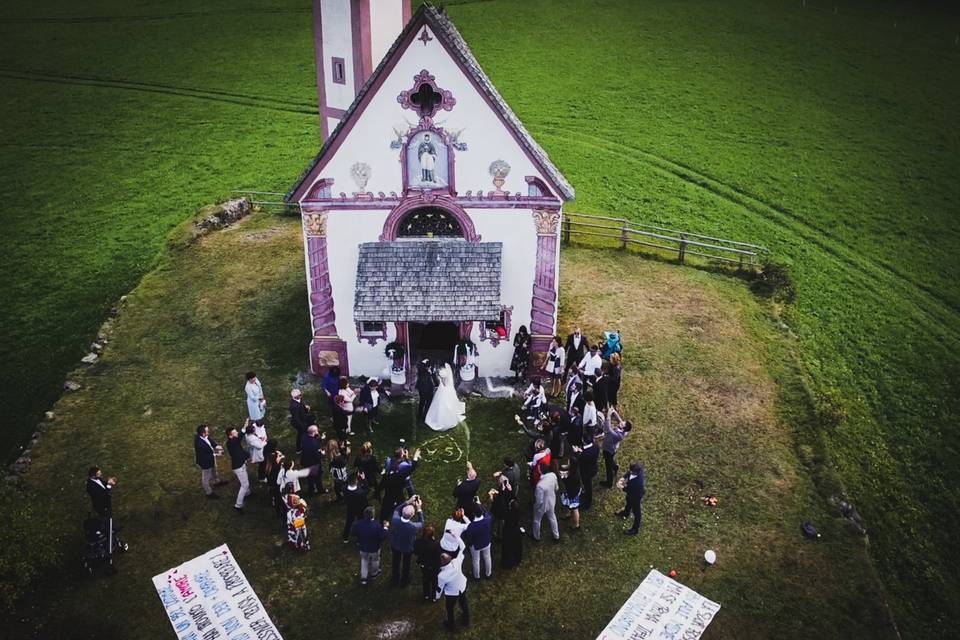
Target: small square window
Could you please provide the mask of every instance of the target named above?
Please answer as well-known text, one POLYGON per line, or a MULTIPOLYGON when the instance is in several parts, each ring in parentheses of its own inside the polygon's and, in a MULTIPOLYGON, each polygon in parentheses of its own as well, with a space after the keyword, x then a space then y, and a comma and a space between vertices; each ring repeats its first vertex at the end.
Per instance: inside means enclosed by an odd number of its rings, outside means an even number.
POLYGON ((506 323, 505 320, 505 311, 501 311, 499 319, 495 320, 489 320, 485 321, 485 329, 489 331, 496 331, 498 327, 504 327, 506 323))
POLYGON ((365 321, 361 323, 361 334, 375 334, 379 335, 384 333, 385 329, 385 322, 379 321, 365 321))
POLYGON ((332 82, 339 84, 346 84, 345 73, 345 63, 343 58, 334 57, 332 60, 332 82))

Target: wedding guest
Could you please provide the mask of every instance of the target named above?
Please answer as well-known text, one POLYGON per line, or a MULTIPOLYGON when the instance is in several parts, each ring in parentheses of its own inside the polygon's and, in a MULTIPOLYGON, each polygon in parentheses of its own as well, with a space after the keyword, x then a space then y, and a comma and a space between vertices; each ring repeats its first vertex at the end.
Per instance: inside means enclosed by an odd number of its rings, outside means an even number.
POLYGON ((336 408, 336 398, 339 392, 340 376, 340 368, 337 366, 332 366, 324 374, 322 380, 322 389, 327 400, 330 409, 330 413, 335 422, 337 421, 336 408))
POLYGON ((296 461, 292 459, 282 459, 278 473, 276 482, 282 496, 285 496, 285 490, 290 489, 287 493, 291 492, 300 493, 301 489, 300 480, 310 477, 310 468, 297 468, 296 461))
POLYGON ((513 486, 507 476, 498 472, 495 476, 497 483, 497 488, 493 488, 488 492, 491 502, 490 512, 493 517, 493 525, 494 537, 501 536, 504 523, 506 519, 510 502, 516 498, 513 486))
POLYGON ((351 535, 355 538, 359 552, 361 565, 360 572, 361 585, 368 585, 368 579, 374 578, 380 575, 380 552, 382 543, 387 537, 389 529, 386 520, 381 524, 374 519, 374 507, 366 506, 362 513, 362 517, 356 520, 351 527, 351 535))
POLYGON ((434 601, 440 597, 436 595, 437 589, 437 578, 440 568, 441 545, 435 538, 435 530, 433 525, 428 524, 423 528, 421 536, 415 541, 413 552, 417 557, 417 561, 422 573, 422 590, 424 601, 434 601))
POLYGON ((322 458, 321 443, 323 436, 319 434, 319 430, 316 425, 311 425, 305 434, 301 446, 301 457, 300 466, 308 470, 307 483, 311 494, 326 493, 322 480, 322 458))
POLYGON ((209 429, 206 424, 202 424, 197 427, 195 441, 195 461, 201 472, 201 484, 205 495, 209 498, 219 498, 213 488, 216 477, 216 455, 223 450, 209 435, 209 429))
POLYGON ((578 379, 568 386, 567 403, 567 413, 572 417, 575 413, 583 414, 585 406, 585 400, 583 390, 579 378, 575 374, 574 378, 578 379))
POLYGON ((534 540, 539 542, 541 538, 541 523, 544 516, 546 516, 551 529, 552 536, 555 543, 560 543, 560 536, 558 524, 555 512, 556 494, 559 487, 557 477, 551 465, 539 463, 540 477, 536 485, 534 495, 534 507, 532 536, 534 540))
POLYGON ((368 507, 368 493, 369 489, 365 480, 362 476, 362 472, 359 474, 354 472, 348 476, 345 487, 343 491, 343 499, 346 504, 346 509, 345 522, 342 534, 342 538, 344 543, 348 542, 351 529, 354 523, 368 507))
POLYGON ((597 370, 594 382, 592 386, 592 391, 597 411, 601 414, 605 414, 609 405, 609 380, 602 368, 597 370))
POLYGON ((299 496, 294 493, 290 493, 287 497, 287 503, 288 507, 287 516, 287 535, 288 543, 295 549, 301 551, 308 551, 310 548, 306 524, 307 505, 299 496))
POLYGON ((265 416, 266 402, 262 385, 254 372, 251 371, 246 373, 246 378, 245 393, 249 417, 251 421, 262 424, 265 416))
POLYGON ((632 428, 632 423, 628 421, 623 421, 618 413, 611 408, 609 416, 604 422, 604 430, 602 444, 602 452, 605 464, 606 480, 599 484, 610 489, 613 485, 613 480, 619 469, 615 457, 620 445, 632 428))
POLYGON ((328 443, 326 454, 337 502, 342 501, 348 475, 349 454, 350 454, 349 444, 346 440, 339 441, 331 439, 328 443))
POLYGON ((596 377, 597 371, 602 369, 602 359, 599 353, 599 349, 596 344, 590 345, 589 352, 579 361, 578 370, 591 385, 596 377))
POLYGON ((581 332, 580 327, 575 327, 572 333, 568 335, 565 346, 565 369, 564 367, 565 376, 571 369, 575 369, 586 354, 586 346, 587 342, 581 332))
POLYGON ((527 411, 528 415, 536 419, 539 415, 541 410, 546 404, 546 396, 540 378, 534 377, 524 394, 523 408, 527 411))
POLYGON ((466 479, 458 480, 458 484, 453 491, 453 495, 456 499, 457 506, 468 513, 472 510, 473 503, 479 489, 480 482, 476 471, 469 460, 467 463, 466 479))
POLYGON ((441 556, 441 568, 438 574, 438 582, 437 591, 438 595, 443 594, 445 598, 446 617, 445 626, 450 631, 455 631, 454 612, 455 604, 459 603, 461 611, 461 623, 465 626, 469 626, 469 607, 466 596, 467 580, 463 572, 462 566, 465 554, 464 550, 465 546, 463 540, 457 539, 457 548, 454 553, 445 549, 441 556))
POLYGON ((289 407, 290 415, 290 423, 296 433, 296 442, 297 452, 299 453, 300 442, 307 428, 312 425, 316 424, 316 419, 310 412, 310 406, 304 403, 302 399, 302 391, 294 388, 291 392, 291 399, 289 407))
POLYGON ((582 422, 584 434, 592 434, 596 433, 599 418, 594 396, 592 390, 587 390, 584 394, 584 406, 582 414, 582 422))
POLYGON ((391 585, 396 586, 406 587, 410 580, 410 566, 414 543, 418 532, 424 525, 424 515, 421 501, 417 495, 402 504, 398 505, 394 511, 391 526, 392 570, 391 585))
POLYGON ((526 326, 521 325, 513 341, 514 353, 511 362, 510 369, 515 373, 514 382, 522 382, 525 378, 529 360, 529 353, 531 341, 531 337, 527 330, 526 326))
POLYGON ((245 430, 245 439, 250 462, 257 465, 257 479, 262 483, 266 482, 264 450, 267 443, 266 428, 249 422, 245 430))
POLYGON ((366 415, 368 432, 373 434, 375 425, 376 427, 379 413, 379 404, 380 400, 379 381, 376 377, 372 377, 365 383, 360 392, 358 401, 360 406, 360 411, 366 415))
POLYGON ((546 371, 549 377, 551 384, 551 389, 550 393, 551 397, 555 397, 559 395, 562 387, 562 381, 565 375, 566 361, 566 352, 561 345, 561 338, 555 335, 547 352, 546 371))
POLYGON ((514 496, 507 500, 503 526, 501 530, 501 566, 505 569, 516 567, 521 563, 522 558, 523 538, 524 530, 521 524, 521 514, 519 502, 514 496))
POLYGON ((493 516, 478 502, 472 506, 473 519, 463 532, 462 537, 465 543, 470 550, 472 561, 473 575, 474 581, 479 581, 481 573, 481 563, 484 569, 484 579, 490 579, 492 572, 492 558, 491 554, 492 538, 492 522, 493 516))
POLYGON ((520 478, 520 469, 512 457, 508 456, 505 456, 502 461, 503 467, 500 472, 495 472, 494 476, 501 474, 508 479, 515 496, 518 495, 518 482, 520 478))
POLYGON ((373 447, 371 442, 367 441, 362 444, 360 451, 355 460, 354 466, 358 473, 362 473, 368 485, 374 496, 379 496, 379 481, 381 470, 379 463, 373 452, 373 447))
POLYGON ((248 455, 241 443, 237 429, 233 427, 226 428, 227 446, 231 461, 231 467, 240 484, 234 508, 238 514, 244 514, 243 509, 245 498, 251 494, 246 467, 246 462, 248 455))
POLYGON ((580 503, 580 509, 584 511, 588 511, 592 508, 593 492, 593 481, 598 472, 599 448, 595 442, 594 437, 585 434, 583 447, 578 453, 578 463, 581 480, 583 487, 583 491, 580 503))
POLYGON ((282 465, 284 458, 283 454, 279 450, 275 450, 270 453, 266 460, 266 466, 267 486, 271 504, 273 507, 278 518, 285 519, 285 507, 280 486, 278 480, 280 474, 282 470, 282 465))
POLYGON ((630 465, 629 471, 620 481, 619 485, 626 494, 625 508, 616 515, 622 518, 627 518, 632 512, 634 516, 633 525, 624 532, 628 535, 636 535, 642 525, 642 500, 645 494, 645 487, 644 466, 638 462, 630 465))
MULTIPOLYGON (((354 410, 354 402, 357 395, 350 386, 348 378, 342 375, 339 382, 339 390, 336 397, 336 404, 339 411, 343 433, 348 435, 352 435, 352 421, 354 410)), ((339 427, 337 432, 341 439, 343 439, 343 435, 338 432, 341 430, 339 427)))
POLYGON ((575 531, 580 528, 580 504, 583 486, 580 475, 577 456, 571 456, 569 463, 561 468, 561 479, 563 486, 563 490, 561 494, 561 504, 568 509, 568 513, 566 517, 572 518, 572 527, 575 531))
POLYGON ((608 379, 608 388, 607 392, 609 407, 618 408, 618 394, 620 389, 622 378, 622 371, 623 369, 621 356, 619 353, 615 353, 610 356, 610 365, 608 379))

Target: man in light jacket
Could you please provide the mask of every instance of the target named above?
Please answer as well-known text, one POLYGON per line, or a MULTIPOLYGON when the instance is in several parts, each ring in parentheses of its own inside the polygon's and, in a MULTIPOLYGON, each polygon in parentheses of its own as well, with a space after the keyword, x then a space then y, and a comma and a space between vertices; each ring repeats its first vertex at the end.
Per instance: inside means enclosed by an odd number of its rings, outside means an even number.
POLYGON ((250 371, 246 375, 245 393, 248 412, 250 420, 258 424, 262 425, 264 420, 266 404, 263 391, 262 385, 254 372, 250 371))
POLYGON ((437 578, 438 585, 437 594, 445 596, 446 617, 445 626, 450 631, 455 631, 454 614, 455 603, 459 602, 461 613, 461 623, 465 626, 469 626, 469 605, 466 597, 467 579, 463 572, 462 566, 465 555, 465 544, 460 538, 450 535, 445 535, 442 545, 444 551, 441 556, 441 567, 437 578), (450 550, 445 543, 455 541, 457 546, 456 550, 450 550))
POLYGON ((556 493, 559 488, 557 477, 548 465, 540 463, 540 477, 535 488, 532 537, 539 542, 541 538, 541 522, 545 514, 549 522, 554 542, 559 544, 560 538, 557 518, 555 513, 556 493))

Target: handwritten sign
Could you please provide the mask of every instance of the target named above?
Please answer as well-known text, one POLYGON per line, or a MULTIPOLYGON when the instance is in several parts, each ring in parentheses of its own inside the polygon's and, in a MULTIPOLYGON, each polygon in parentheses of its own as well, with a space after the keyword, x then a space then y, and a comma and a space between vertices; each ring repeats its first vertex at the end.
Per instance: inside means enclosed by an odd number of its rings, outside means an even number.
POLYGON ((705 598, 694 591, 653 569, 600 634, 596 640, 698 640, 721 607, 720 605, 705 598))
POLYGON ((178 640, 283 640, 280 634, 270 619, 226 544, 153 577, 153 582, 178 640))

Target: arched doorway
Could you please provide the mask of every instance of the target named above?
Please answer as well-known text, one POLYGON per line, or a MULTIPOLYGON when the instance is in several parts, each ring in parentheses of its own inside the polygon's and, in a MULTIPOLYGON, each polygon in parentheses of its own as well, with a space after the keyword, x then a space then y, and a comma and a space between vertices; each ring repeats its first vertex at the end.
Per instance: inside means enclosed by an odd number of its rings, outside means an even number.
POLYGON ((454 348, 460 337, 460 323, 439 321, 423 323, 419 322, 408 322, 409 344, 411 356, 411 362, 419 362, 426 359, 436 362, 453 362, 454 348))

